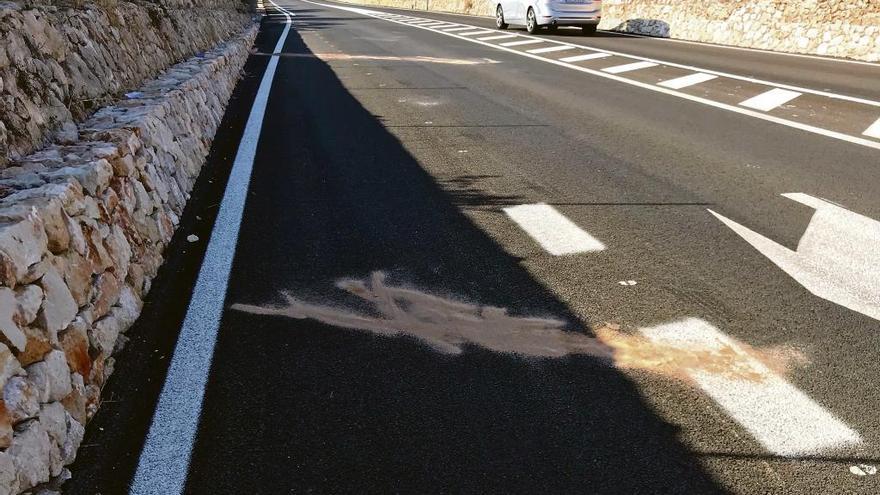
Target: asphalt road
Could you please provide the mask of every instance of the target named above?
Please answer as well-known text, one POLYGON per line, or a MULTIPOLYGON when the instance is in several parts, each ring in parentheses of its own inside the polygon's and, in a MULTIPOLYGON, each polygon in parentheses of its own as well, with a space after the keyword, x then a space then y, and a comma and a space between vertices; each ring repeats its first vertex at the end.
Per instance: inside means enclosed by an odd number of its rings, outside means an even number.
MULTIPOLYGON (((143 316, 121 356, 68 484, 67 493, 126 493, 137 475, 136 493, 174 493, 162 488, 177 466, 186 493, 880 493, 880 409, 880 323, 877 319, 880 239, 880 138, 867 130, 880 116, 879 66, 613 35, 584 38, 565 32, 532 40, 521 31, 480 33, 492 20, 284 0, 293 19, 279 55, 271 56, 288 18, 271 4, 255 48, 143 316), (182 421, 153 421, 162 384, 179 378, 171 361, 187 354, 175 343, 186 313, 207 303, 191 297, 200 265, 218 262, 205 254, 233 160, 270 59, 277 61, 250 179, 238 192, 247 199, 240 225, 219 225, 213 232, 233 229, 238 239, 234 257, 200 415, 181 416, 198 426, 191 444, 182 421), (741 105, 775 87, 798 94, 771 108, 741 105), (662 83, 696 73, 716 76, 675 90, 662 83), (151 427, 149 447, 163 462, 138 462, 151 427), (171 443, 156 443, 161 428, 172 428, 171 443), (561 59, 595 53, 607 54, 569 63, 561 59), (638 69, 614 71, 650 59, 638 69)), ((185 389, 176 396, 165 384, 168 404, 192 401, 202 390, 185 389)))

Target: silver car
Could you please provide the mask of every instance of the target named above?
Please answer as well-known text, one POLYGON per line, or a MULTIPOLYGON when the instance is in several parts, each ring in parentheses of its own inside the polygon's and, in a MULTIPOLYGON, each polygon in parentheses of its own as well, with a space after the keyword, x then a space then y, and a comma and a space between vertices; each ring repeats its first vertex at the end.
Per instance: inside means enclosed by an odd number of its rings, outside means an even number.
POLYGON ((594 34, 601 19, 601 0, 496 0, 496 25, 498 29, 506 29, 509 24, 524 25, 529 33, 535 33, 543 27, 553 30, 559 26, 580 26, 585 34, 594 34))

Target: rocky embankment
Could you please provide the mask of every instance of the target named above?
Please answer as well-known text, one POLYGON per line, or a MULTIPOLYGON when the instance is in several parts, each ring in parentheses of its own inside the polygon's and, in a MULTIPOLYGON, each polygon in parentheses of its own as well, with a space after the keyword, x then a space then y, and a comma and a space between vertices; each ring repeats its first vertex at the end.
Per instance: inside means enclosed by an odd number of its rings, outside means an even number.
POLYGON ((64 468, 74 460, 88 422, 100 404, 101 389, 114 368, 113 354, 126 343, 125 332, 137 317, 202 165, 257 32, 251 14, 237 8, 222 8, 202 21, 189 20, 180 4, 178 11, 159 4, 118 4, 109 8, 95 6, 28 8, 3 3, 0 13, 0 151, 0 295, 0 495, 54 487, 71 474, 64 468))

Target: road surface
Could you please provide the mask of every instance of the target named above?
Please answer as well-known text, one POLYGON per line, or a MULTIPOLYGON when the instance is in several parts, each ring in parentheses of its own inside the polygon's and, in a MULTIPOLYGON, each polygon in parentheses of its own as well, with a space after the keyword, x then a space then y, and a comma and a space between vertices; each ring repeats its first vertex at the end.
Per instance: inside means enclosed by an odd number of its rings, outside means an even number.
POLYGON ((296 0, 268 4, 260 35, 163 269, 104 396, 106 400, 88 431, 67 493, 799 493, 880 494, 880 232, 880 66, 619 35, 578 36, 573 29, 531 37, 521 30, 494 31, 490 19, 296 0))

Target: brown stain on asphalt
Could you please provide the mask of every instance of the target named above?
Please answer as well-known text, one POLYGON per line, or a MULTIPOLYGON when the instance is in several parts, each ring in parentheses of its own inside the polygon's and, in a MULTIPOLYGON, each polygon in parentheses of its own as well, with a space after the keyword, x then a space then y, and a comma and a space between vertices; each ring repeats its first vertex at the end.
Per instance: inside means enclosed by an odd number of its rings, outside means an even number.
POLYGON ((278 56, 286 58, 307 58, 311 59, 316 58, 325 61, 368 61, 401 62, 431 63, 451 65, 478 65, 496 63, 485 59, 465 59, 447 58, 424 56, 403 56, 371 55, 354 55, 342 53, 272 53, 261 52, 253 49, 249 52, 254 55, 267 56, 278 56))
POLYGON ((337 287, 369 302, 380 316, 366 315, 335 307, 309 304, 283 292, 286 304, 259 306, 233 303, 232 309, 254 314, 280 316, 296 319, 312 319, 330 325, 388 336, 408 335, 418 339, 441 353, 454 355, 462 353, 464 344, 476 345, 493 351, 535 358, 559 358, 571 355, 590 356, 617 368, 641 370, 687 380, 687 372, 704 372, 737 380, 762 381, 775 372, 783 373, 794 364, 803 364, 804 359, 797 351, 781 348, 760 350, 741 344, 736 348, 726 345, 710 348, 670 346, 651 342, 644 338, 621 332, 619 325, 607 324, 595 330, 595 337, 565 329, 566 323, 558 319, 512 316, 503 308, 467 303, 408 288, 385 285, 385 274, 375 271, 367 281, 346 279, 337 282, 337 287))

